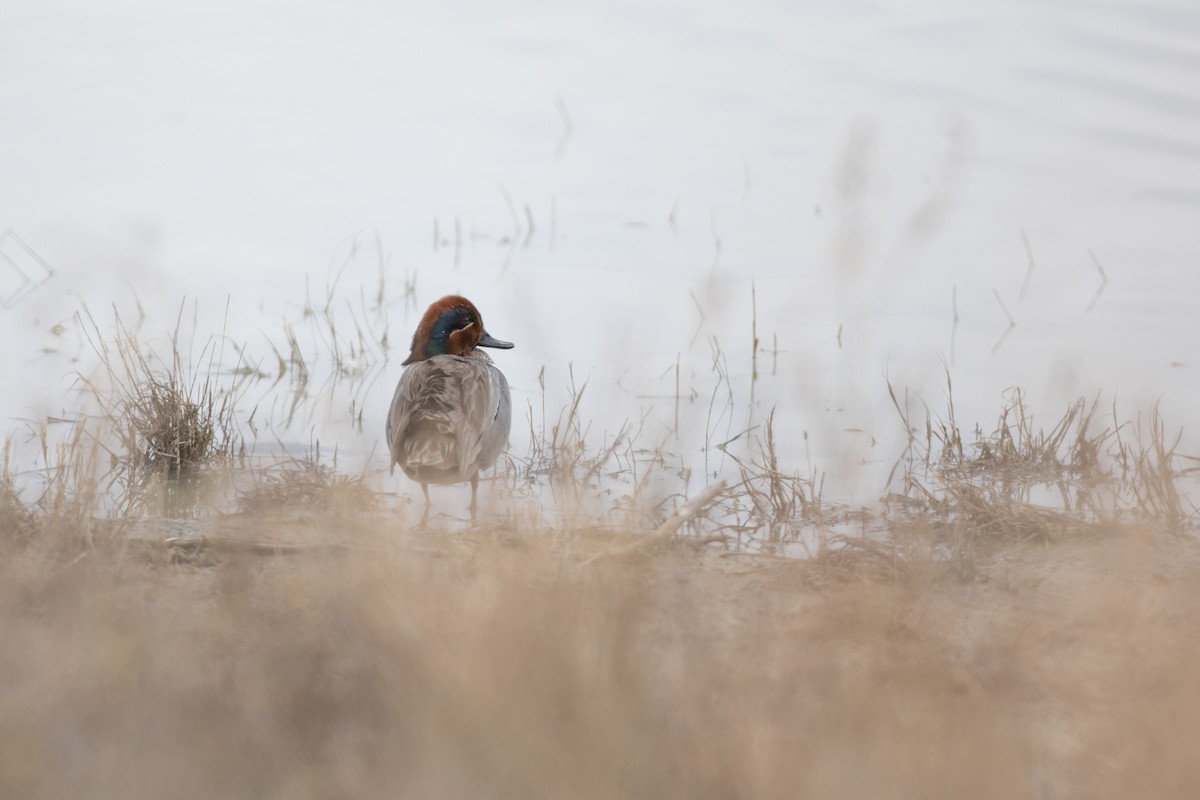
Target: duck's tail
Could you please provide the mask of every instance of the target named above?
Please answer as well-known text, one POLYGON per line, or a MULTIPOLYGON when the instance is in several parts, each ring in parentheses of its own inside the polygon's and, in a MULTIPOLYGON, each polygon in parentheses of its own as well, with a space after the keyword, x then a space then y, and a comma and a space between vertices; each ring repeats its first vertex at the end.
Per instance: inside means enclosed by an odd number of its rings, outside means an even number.
POLYGON ((415 471, 456 469, 458 464, 458 444, 452 427, 447 419, 433 417, 427 417, 413 423, 404 442, 404 465, 415 471))

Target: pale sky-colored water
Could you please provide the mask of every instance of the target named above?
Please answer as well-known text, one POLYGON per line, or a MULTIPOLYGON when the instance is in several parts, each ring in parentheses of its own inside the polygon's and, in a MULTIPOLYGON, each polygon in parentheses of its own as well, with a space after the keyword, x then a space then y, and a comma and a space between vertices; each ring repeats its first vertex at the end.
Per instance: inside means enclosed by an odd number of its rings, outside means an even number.
MULTIPOLYGON (((1168 423, 1194 429, 1200 295, 1200 7, 1188 2, 925 2, 525 4, 219 4, 186 11, 159 3, 46 3, 7 10, 0 37, 0 231, 13 230, 55 273, 0 314, 9 384, 1 409, 12 425, 72 409, 71 375, 90 361, 72 316, 83 301, 104 319, 114 304, 128 320, 142 301, 147 337, 170 329, 183 297, 200 307, 199 340, 222 330, 265 357, 286 319, 299 320, 307 286, 318 297, 340 264, 339 307, 375 290, 380 239, 392 298, 414 273, 418 307, 454 290, 477 301, 493 334, 518 344, 496 357, 510 377, 518 410, 542 401, 536 375, 545 366, 551 410, 564 400, 568 364, 591 381, 584 410, 599 435, 652 407, 661 419, 673 415, 675 358, 698 398, 682 409, 692 428, 708 424, 713 336, 726 354, 739 405, 748 399, 752 283, 761 343, 780 354, 760 353, 759 416, 773 403, 799 468, 799 432, 810 431, 817 459, 837 477, 832 492, 863 501, 878 491, 877 469, 855 478, 860 463, 890 464, 898 431, 882 376, 940 410, 957 300, 952 369, 961 422, 994 420, 1004 388, 1021 385, 1048 423, 1072 397, 1103 392, 1131 414, 1161 397, 1168 423), (1025 296, 1025 231, 1036 263, 1025 296), (1018 324, 993 354, 1007 323, 997 293, 1018 324), (1109 284, 1089 313, 1101 278, 1090 253, 1104 266, 1109 284), (433 247, 434 219, 447 243, 433 247)), ((378 445, 399 357, 364 390, 363 434, 346 425, 344 403, 331 402, 291 438, 317 437, 363 457, 378 445)), ((399 300, 388 309, 392 344, 407 343, 416 316, 399 300)), ((685 458, 699 458, 700 433, 676 445, 685 458)))

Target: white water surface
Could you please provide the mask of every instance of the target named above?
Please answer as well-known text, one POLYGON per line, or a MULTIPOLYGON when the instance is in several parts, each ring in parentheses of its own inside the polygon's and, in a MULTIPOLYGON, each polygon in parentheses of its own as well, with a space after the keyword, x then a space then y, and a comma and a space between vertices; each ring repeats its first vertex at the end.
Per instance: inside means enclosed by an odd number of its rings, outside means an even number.
MULTIPOLYGON (((0 230, 13 233, 0 247, 0 327, 7 384, 0 410, 19 440, 50 417, 72 418, 83 402, 72 386, 97 363, 78 313, 84 303, 105 331, 116 311, 161 352, 181 310, 196 351, 221 334, 271 371, 286 319, 296 327, 315 370, 313 400, 294 424, 265 439, 338 448, 346 469, 385 467, 381 429, 404 350, 421 309, 449 291, 474 299, 493 334, 518 346, 495 355, 514 387, 514 453, 525 449, 528 407, 551 415, 568 400, 569 371, 588 386, 581 409, 598 447, 627 420, 647 419, 643 435, 699 471, 720 459, 711 447, 776 411, 777 434, 790 468, 827 472, 826 494, 854 504, 875 499, 904 439, 884 382, 941 412, 949 367, 960 426, 991 425, 1009 387, 1020 386, 1040 419, 1051 425, 1074 397, 1100 394, 1131 417, 1160 399, 1168 424, 1196 433, 1200 284, 1200 6, 1188 1, 835 2, 415 4, 48 2, 7 7, 0 31, 0 230), (333 363, 303 308, 331 296, 338 320, 369 319, 383 264, 389 355, 366 353, 356 384, 320 394, 333 363), (734 403, 712 372, 716 350, 723 352, 734 403), (761 341, 751 407, 751 320, 761 341)), ((285 402, 264 383, 247 388, 242 403, 278 424, 285 402)), ((380 486, 412 492, 404 480, 380 478, 380 486)))

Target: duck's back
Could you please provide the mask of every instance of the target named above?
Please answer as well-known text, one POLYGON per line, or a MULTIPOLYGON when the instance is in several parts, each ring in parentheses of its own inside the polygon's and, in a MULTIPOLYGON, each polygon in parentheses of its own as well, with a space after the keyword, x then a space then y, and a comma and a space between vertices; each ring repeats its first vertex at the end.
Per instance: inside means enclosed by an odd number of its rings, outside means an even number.
POLYGON ((507 381, 486 355, 477 351, 468 356, 442 355, 417 362, 406 369, 397 387, 387 419, 387 434, 393 466, 398 464, 411 479, 426 483, 454 483, 471 479, 481 469, 493 463, 506 444, 511 424, 511 406, 507 381))

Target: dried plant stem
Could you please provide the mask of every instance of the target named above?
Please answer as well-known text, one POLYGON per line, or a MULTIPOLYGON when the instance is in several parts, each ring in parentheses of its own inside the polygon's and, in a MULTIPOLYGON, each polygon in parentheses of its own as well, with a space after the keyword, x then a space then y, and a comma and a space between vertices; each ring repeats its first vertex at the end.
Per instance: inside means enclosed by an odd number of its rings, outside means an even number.
POLYGON ((703 492, 684 504, 665 522, 651 534, 624 546, 604 551, 585 560, 578 566, 582 567, 601 559, 619 559, 648 550, 666 541, 689 520, 694 517, 728 488, 726 480, 721 480, 706 488, 703 492))

